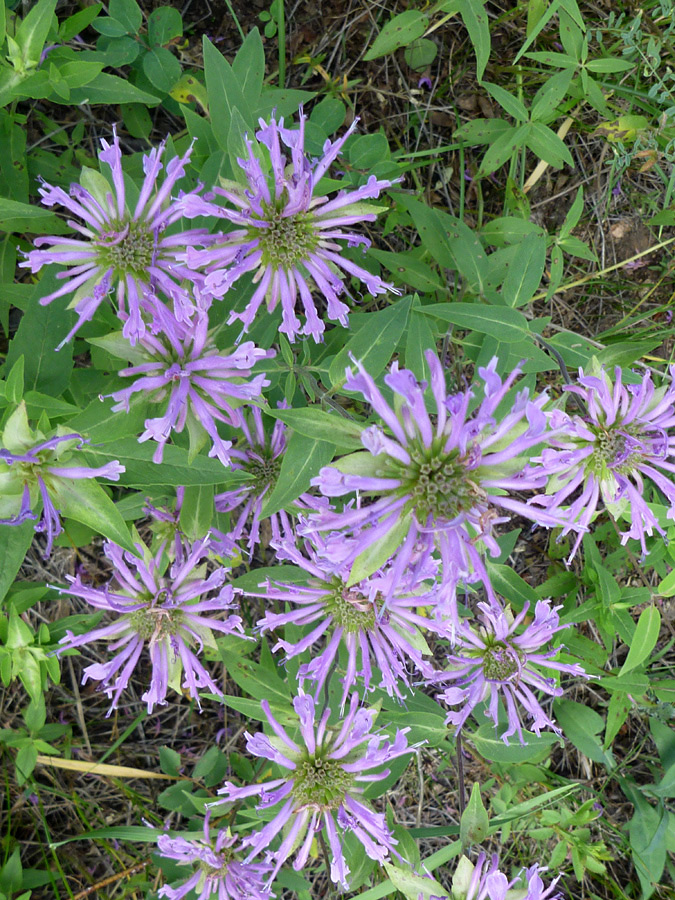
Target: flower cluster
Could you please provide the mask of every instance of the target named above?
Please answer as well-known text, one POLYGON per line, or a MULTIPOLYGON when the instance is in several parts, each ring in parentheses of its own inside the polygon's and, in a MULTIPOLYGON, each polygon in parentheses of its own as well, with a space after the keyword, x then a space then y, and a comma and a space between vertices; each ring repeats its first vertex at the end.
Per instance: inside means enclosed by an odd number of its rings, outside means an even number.
POLYGON ((562 690, 551 677, 544 677, 538 670, 542 667, 578 676, 585 676, 584 668, 576 664, 564 664, 553 659, 561 648, 541 651, 564 626, 559 625, 558 607, 551 608, 549 601, 537 601, 534 617, 521 633, 517 631, 528 617, 529 605, 525 604, 521 612, 515 617, 496 600, 491 603, 479 603, 476 624, 463 620, 455 627, 453 647, 447 661, 447 669, 434 675, 435 682, 450 684, 438 697, 448 705, 461 707, 448 713, 447 721, 460 730, 477 704, 489 700, 487 714, 498 728, 500 696, 506 706, 508 726, 502 737, 506 744, 511 735, 518 733, 521 743, 525 743, 518 704, 523 707, 532 720, 531 729, 538 735, 544 727, 561 732, 543 709, 532 688, 551 696, 561 696, 562 690))
POLYGON ((84 669, 83 683, 90 679, 101 682, 101 687, 112 701, 108 715, 116 708, 146 645, 152 669, 150 685, 142 697, 150 714, 155 705, 165 705, 169 686, 178 691, 183 687, 199 704, 199 689, 206 689, 216 694, 223 693, 197 656, 204 646, 214 647, 213 631, 229 635, 243 635, 241 617, 231 613, 235 606, 232 587, 225 584, 226 572, 222 567, 206 575, 206 559, 208 540, 197 541, 184 558, 171 564, 167 575, 164 571, 163 546, 152 557, 142 545, 136 545, 140 556, 135 556, 110 543, 105 546, 106 555, 114 567, 114 579, 119 587, 94 588, 83 582, 81 575, 67 577, 71 585, 60 592, 84 599, 91 607, 115 614, 114 621, 77 636, 69 630, 60 642, 60 653, 101 640, 109 641, 114 654, 108 662, 91 664, 84 669), (181 672, 185 678, 181 686, 181 672))
POLYGON ((397 399, 393 408, 364 367, 357 361, 357 375, 348 368, 345 389, 360 393, 383 422, 365 428, 360 439, 366 448, 322 469, 313 482, 325 496, 336 497, 356 491, 369 501, 337 511, 310 516, 304 531, 331 531, 359 535, 353 550, 344 562, 352 562, 364 548, 379 543, 386 547, 388 557, 396 553, 399 567, 406 568, 418 540, 439 547, 445 578, 487 578, 478 542, 496 556, 499 552, 494 526, 515 513, 552 528, 565 522, 557 510, 539 510, 513 496, 513 492, 538 491, 545 486, 547 477, 543 468, 529 465, 529 451, 548 438, 548 420, 544 413, 545 394, 531 400, 526 389, 517 394, 507 413, 498 418, 497 412, 517 378, 518 368, 503 382, 496 370, 497 359, 478 371, 483 383, 483 400, 471 415, 472 390, 448 396, 442 365, 434 352, 428 350, 425 355, 431 374, 430 385, 418 382, 411 371, 399 368, 395 361, 384 381, 397 399), (427 400, 435 411, 435 422, 427 410, 427 400))
POLYGON ((23 401, 8 420, 3 431, 0 452, 0 525, 18 525, 28 520, 36 520, 35 531, 46 534, 47 542, 44 553, 45 558, 50 556, 55 538, 62 532, 59 506, 66 502, 75 481, 100 477, 116 482, 125 469, 116 459, 95 468, 77 464, 77 452, 87 443, 80 435, 58 428, 53 436, 48 438, 41 431, 30 428, 25 405, 23 401), (33 511, 41 500, 42 510, 40 517, 33 511))
POLYGON ((229 321, 241 320, 247 332, 264 301, 271 312, 280 304, 283 320, 280 329, 292 340, 299 334, 311 335, 318 342, 326 329, 313 300, 312 287, 325 297, 327 318, 347 324, 348 306, 339 299, 348 290, 337 269, 362 281, 371 295, 382 294, 393 287, 340 254, 342 240, 350 247, 370 244, 366 238, 349 229, 354 223, 375 221, 377 215, 364 201, 378 197, 393 182, 370 177, 365 185, 350 191, 342 189, 333 200, 318 192, 322 180, 357 126, 358 118, 340 139, 325 144, 322 159, 311 162, 304 148, 306 118, 301 109, 297 131, 285 127, 283 119, 260 120, 260 130, 256 133, 257 147, 246 137, 247 158, 237 160, 249 184, 245 189, 234 181, 214 188, 208 200, 193 193, 183 199, 182 206, 185 217, 216 216, 235 226, 205 250, 188 248, 182 259, 191 268, 205 269, 205 290, 213 297, 222 298, 241 277, 252 272, 255 288, 243 312, 231 310, 229 321), (296 314, 298 298, 306 318, 304 328, 296 314), (262 161, 265 155, 270 159, 271 172, 266 172, 262 161), (217 197, 227 205, 211 202, 217 197), (284 149, 290 152, 290 167, 284 149))
POLYGON ((629 509, 630 528, 622 535, 623 544, 630 538, 640 541, 643 554, 647 553, 646 536, 651 536, 654 530, 665 537, 665 533, 645 499, 645 477, 662 492, 669 504, 668 518, 675 519, 675 486, 671 480, 675 469, 675 438, 667 433, 675 424, 675 366, 670 368, 671 382, 657 390, 648 371, 637 386, 623 384, 621 368, 616 367, 614 384, 604 369, 587 374, 580 368, 577 384, 567 385, 564 389, 581 399, 585 414, 570 415, 558 410, 549 415, 556 432, 538 460, 549 477, 547 496, 534 497, 533 502, 550 511, 569 502, 563 535, 575 529, 580 532, 572 551, 576 552, 582 533, 596 516, 600 499, 616 519, 629 509))
POLYGON ((157 844, 160 855, 166 859, 172 859, 182 866, 196 866, 194 873, 176 888, 165 884, 158 892, 158 897, 166 897, 170 900, 181 900, 194 889, 198 900, 207 900, 215 895, 218 900, 268 900, 274 896, 265 885, 265 880, 272 868, 271 863, 243 863, 236 857, 241 848, 236 846, 238 839, 223 829, 218 832, 215 840, 211 840, 209 825, 211 813, 207 811, 204 823, 203 839, 188 840, 180 836, 174 838, 165 833, 158 837, 157 844))
POLYGON ((517 897, 521 900, 562 900, 561 892, 555 890, 559 877, 555 878, 550 885, 545 886, 540 874, 547 869, 536 864, 522 871, 518 877, 510 880, 499 868, 499 859, 495 853, 488 862, 485 852, 481 852, 475 865, 465 856, 461 858, 453 877, 452 888, 452 900, 504 900, 509 896, 517 897))
POLYGON ((349 868, 345 859, 341 836, 349 832, 354 834, 370 858, 383 862, 395 849, 396 841, 387 825, 383 815, 372 810, 360 796, 366 785, 386 777, 389 770, 381 768, 395 758, 410 752, 405 735, 407 729, 397 731, 394 741, 390 742, 382 735, 371 731, 376 711, 361 706, 358 694, 354 693, 346 716, 336 728, 329 727, 330 708, 318 713, 312 697, 302 694, 294 699, 293 705, 298 721, 301 743, 297 743, 271 713, 269 703, 263 699, 261 705, 275 737, 271 738, 263 733, 247 734, 247 750, 254 755, 267 759, 286 771, 285 775, 264 783, 238 787, 228 781, 219 792, 228 803, 259 795, 261 809, 282 804, 274 817, 265 826, 243 838, 242 845, 251 849, 244 862, 250 862, 269 846, 276 836, 284 829, 284 837, 278 849, 270 854, 275 866, 269 878, 271 882, 283 863, 295 853, 294 867, 297 871, 305 866, 315 834, 322 832, 327 840, 331 857, 331 880, 346 887, 349 868))

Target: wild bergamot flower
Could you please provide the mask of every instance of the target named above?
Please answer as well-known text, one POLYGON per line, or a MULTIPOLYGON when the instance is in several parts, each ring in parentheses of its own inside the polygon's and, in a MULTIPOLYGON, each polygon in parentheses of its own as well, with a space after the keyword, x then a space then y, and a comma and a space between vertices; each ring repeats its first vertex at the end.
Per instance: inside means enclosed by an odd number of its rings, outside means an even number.
POLYGON ((311 335, 318 342, 326 328, 318 313, 311 290, 316 289, 326 301, 328 318, 347 325, 348 306, 339 299, 346 291, 344 274, 358 278, 373 296, 393 289, 379 278, 341 255, 341 240, 349 246, 369 246, 368 239, 350 230, 352 224, 376 220, 376 211, 363 201, 375 198, 394 182, 371 176, 365 185, 351 190, 342 190, 332 199, 316 193, 318 185, 356 127, 357 119, 339 140, 326 142, 322 158, 310 161, 304 147, 305 116, 301 110, 299 130, 286 128, 282 119, 260 120, 257 148, 247 137, 248 158, 237 160, 249 184, 245 188, 235 182, 227 182, 202 199, 192 192, 183 199, 183 212, 189 219, 198 216, 217 216, 230 222, 235 229, 218 236, 217 243, 205 250, 188 249, 182 258, 189 267, 206 271, 204 291, 221 299, 239 278, 252 272, 255 288, 243 312, 231 311, 229 321, 241 320, 247 332, 264 301, 271 312, 281 302, 282 324, 280 328, 292 341, 297 334, 311 335), (295 313, 298 300, 306 318, 304 328, 295 313), (226 207, 209 201, 216 197, 224 199, 226 207), (269 157, 271 175, 261 160, 269 157), (282 146, 290 150, 290 165, 282 146))

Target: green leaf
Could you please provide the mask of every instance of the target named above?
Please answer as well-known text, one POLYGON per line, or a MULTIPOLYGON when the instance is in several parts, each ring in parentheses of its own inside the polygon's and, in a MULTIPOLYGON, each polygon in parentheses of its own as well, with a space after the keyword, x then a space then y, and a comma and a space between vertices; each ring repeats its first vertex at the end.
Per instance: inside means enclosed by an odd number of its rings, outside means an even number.
POLYGON ((83 31, 98 16, 102 9, 101 3, 94 3, 94 4, 79 11, 69 17, 59 24, 59 38, 63 43, 67 43, 83 31))
POLYGON ((491 46, 488 17, 484 5, 486 0, 461 0, 457 5, 467 31, 476 56, 476 77, 478 82, 482 80, 489 58, 491 46))
POLYGON ((540 158, 555 168, 560 168, 565 164, 574 167, 574 162, 569 150, 558 135, 541 122, 535 122, 531 124, 526 141, 527 146, 540 158))
POLYGON ((408 512, 400 517, 396 524, 381 538, 370 545, 357 557, 352 566, 347 586, 350 587, 368 577, 384 565, 390 557, 392 557, 410 531, 412 513, 408 512))
POLYGON ((482 82, 482 85, 499 105, 513 118, 517 121, 523 123, 527 122, 529 118, 527 110, 523 104, 519 99, 499 85, 488 82, 482 82))
POLYGON ((593 761, 604 764, 611 769, 615 766, 611 751, 605 751, 598 737, 605 727, 604 719, 594 710, 584 704, 562 698, 558 698, 554 703, 554 714, 567 739, 571 741, 579 751, 593 761))
POLYGON ((359 329, 347 342, 331 363, 329 369, 329 380, 334 387, 344 381, 346 368, 352 365, 351 361, 352 357, 361 363, 373 378, 377 377, 384 369, 396 350, 398 343, 405 331, 411 306, 412 297, 408 296, 389 307, 383 310, 363 316, 364 323, 359 329))
POLYGON ((149 843, 156 843, 158 837, 162 832, 156 828, 147 826, 114 826, 86 832, 67 839, 49 844, 49 849, 55 849, 73 841, 86 840, 97 840, 116 839, 120 841, 129 841, 149 843))
POLYGON ((389 142, 382 132, 365 135, 360 135, 350 140, 348 154, 349 161, 354 168, 362 170, 368 170, 378 163, 387 159, 390 155, 389 142))
POLYGON ((638 666, 648 658, 656 645, 659 634, 661 622, 661 616, 656 606, 652 605, 643 610, 638 621, 628 654, 620 671, 621 676, 638 666))
POLYGON ((128 33, 137 34, 142 26, 143 18, 141 9, 135 0, 110 0, 108 8, 109 16, 114 19, 122 23, 126 28, 128 33))
POLYGON ((503 730, 503 725, 496 729, 493 723, 489 722, 480 726, 468 739, 473 744, 480 755, 485 759, 500 763, 514 764, 531 760, 545 758, 553 745, 559 740, 555 734, 543 732, 540 736, 524 731, 523 735, 527 743, 523 745, 516 740, 507 745, 498 735, 499 730, 503 730))
POLYGON ((252 109, 247 107, 239 81, 230 65, 219 50, 218 50, 205 35, 203 42, 203 52, 207 94, 211 121, 216 139, 223 150, 227 152, 232 110, 236 107, 250 126, 252 124, 251 117, 252 109))
POLYGON ((507 304, 511 307, 521 306, 529 302, 536 292, 541 282, 546 262, 546 239, 541 233, 532 233, 525 236, 518 246, 502 287, 502 295, 507 304))
POLYGON ((383 28, 363 58, 368 61, 393 52, 419 38, 424 34, 429 24, 429 19, 427 15, 418 10, 406 10, 392 18, 383 28))
POLYGON ((233 74, 238 80, 243 98, 247 109, 253 109, 257 107, 261 94, 265 72, 265 58, 263 45, 258 28, 256 27, 249 32, 234 58, 232 65, 233 74))
POLYGON ((183 501, 180 512, 180 528, 190 541, 202 540, 210 530, 214 512, 214 489, 212 485, 185 486, 183 501))
POLYGON ((80 105, 87 103, 94 105, 101 104, 140 103, 153 107, 161 102, 160 97, 140 89, 123 78, 105 73, 101 73, 86 85, 71 91, 69 105, 80 105))
POLYGON ((280 410, 265 409, 265 412, 272 417, 280 419, 295 431, 308 437, 333 444, 339 451, 350 451, 363 448, 361 437, 363 427, 360 423, 345 418, 336 413, 328 413, 316 407, 307 408, 280 410))
POLYGON ((181 14, 177 9, 167 6, 163 6, 152 11, 148 18, 148 40, 152 46, 163 46, 167 44, 175 38, 183 35, 183 26, 181 14))
POLYGON ((143 72, 154 87, 165 94, 169 93, 181 76, 182 69, 179 61, 168 49, 161 47, 156 47, 144 54, 142 61, 143 72))
POLYGON ((173 749, 167 746, 160 746, 159 751, 159 762, 161 771, 168 775, 176 776, 180 775, 181 757, 179 753, 173 749))
POLYGON ((0 567, 0 601, 2 601, 12 585, 21 565, 32 542, 34 533, 34 522, 29 520, 16 526, 0 525, 0 559, 2 563, 0 567))
POLYGON ((53 480, 51 492, 56 506, 64 517, 73 519, 93 529, 113 542, 132 552, 137 553, 126 523, 112 501, 108 496, 102 486, 92 479, 71 479, 60 477, 53 480))
POLYGON ((271 493, 266 497, 260 516, 265 518, 284 508, 288 508, 297 498, 309 488, 311 479, 318 474, 320 469, 331 462, 335 453, 335 445, 324 441, 318 441, 314 438, 293 432, 288 442, 277 481, 271 493))
POLYGON ((522 340, 528 333, 528 322, 523 314, 514 309, 466 303, 444 303, 415 308, 414 312, 432 316, 453 324, 465 330, 475 331, 481 334, 486 334, 504 343, 516 343, 522 340))
POLYGON ((488 834, 489 820, 488 815, 481 798, 479 783, 474 783, 472 789, 469 801, 460 819, 460 838, 464 847, 476 843, 481 844, 488 834))
POLYGON ((0 201, 0 231, 13 232, 27 231, 39 234, 50 232, 60 223, 54 213, 46 209, 33 205, 2 197, 0 201))
POLYGON ((51 27, 56 6, 57 0, 39 0, 21 22, 15 34, 14 38, 21 51, 21 55, 26 68, 33 68, 38 65, 42 51, 51 27))
POLYGON ((370 249, 368 254, 381 263, 402 282, 421 292, 432 292, 438 290, 445 290, 445 286, 441 281, 435 271, 426 263, 413 253, 402 251, 396 253, 374 249, 370 249))
POLYGON ((519 611, 527 602, 532 606, 536 604, 539 598, 535 590, 510 566, 494 563, 487 561, 487 567, 491 584, 497 593, 505 599, 508 603, 513 604, 519 611))
POLYGON ((16 767, 17 782, 20 786, 25 783, 32 773, 37 762, 38 751, 34 744, 30 743, 22 747, 18 751, 15 763, 16 767))
POLYGON ((400 891, 408 900, 430 900, 431 894, 438 898, 445 895, 443 888, 435 879, 415 874, 408 868, 405 869, 385 861, 383 864, 388 876, 396 890, 400 891))
MULTIPOLYGON (((269 668, 226 649, 221 648, 220 653, 222 660, 227 667, 228 675, 257 702, 257 708, 261 713, 259 701, 265 699, 271 703, 275 703, 282 708, 287 708, 290 704, 290 695, 289 688, 276 672, 270 672, 269 668)), ((283 672, 283 667, 279 670, 283 672)))
POLYGON ((127 469, 120 477, 120 483, 141 488, 163 485, 177 486, 200 485, 226 485, 231 487, 245 482, 249 479, 245 474, 225 468, 218 460, 200 456, 190 463, 188 450, 172 445, 165 446, 163 462, 160 466, 152 462, 152 457, 157 445, 150 442, 140 444, 134 439, 123 439, 107 443, 101 447, 88 446, 80 452, 90 466, 99 466, 112 459, 118 459, 127 469))
POLYGON ((478 177, 485 177, 491 174, 512 158, 515 151, 524 145, 530 132, 530 124, 517 127, 511 126, 500 135, 491 143, 480 164, 478 172, 478 177))
POLYGON ((58 298, 44 308, 39 303, 39 299, 56 289, 63 282, 57 281, 54 270, 50 270, 34 287, 28 309, 24 312, 14 339, 10 343, 6 364, 10 369, 22 354, 25 360, 24 383, 26 391, 34 390, 58 398, 68 386, 73 365, 71 341, 58 352, 54 349, 68 333, 72 325, 73 313, 64 307, 62 299, 58 298))
POLYGON ((408 739, 410 744, 424 741, 426 747, 438 747, 448 738, 448 728, 444 721, 444 715, 439 709, 438 713, 422 712, 418 710, 401 712, 388 710, 386 714, 387 722, 397 728, 411 727, 408 739))

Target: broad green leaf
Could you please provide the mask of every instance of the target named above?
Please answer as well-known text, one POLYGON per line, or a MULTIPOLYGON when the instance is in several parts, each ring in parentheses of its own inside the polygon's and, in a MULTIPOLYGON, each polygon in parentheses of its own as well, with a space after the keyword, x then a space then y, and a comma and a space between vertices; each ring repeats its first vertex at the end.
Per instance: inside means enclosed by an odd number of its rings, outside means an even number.
POLYGON ((227 152, 232 110, 236 107, 250 126, 252 124, 251 117, 252 109, 247 107, 239 81, 230 65, 220 51, 211 42, 208 38, 204 36, 203 44, 204 65, 208 100, 211 121, 216 139, 223 150, 227 152))
POLYGON ((21 51, 21 55, 26 68, 33 68, 38 65, 51 25, 56 6, 58 0, 39 0, 21 22, 15 34, 14 38, 21 51))
POLYGON ((182 68, 179 61, 169 50, 163 47, 156 47, 143 55, 142 65, 144 73, 153 86, 163 93, 168 94, 181 77, 182 68))
POLYGON ((17 232, 27 231, 40 234, 49 232, 58 227, 59 221, 53 212, 38 206, 2 197, 0 201, 0 231, 17 232))
POLYGON ((656 606, 652 605, 642 611, 635 630, 628 654, 620 671, 620 675, 624 675, 644 662, 652 652, 658 639, 661 622, 661 616, 656 606))
POLYGON ((487 567, 491 584, 497 593, 505 599, 508 603, 513 604, 519 611, 527 602, 532 606, 536 605, 539 598, 535 590, 510 566, 493 563, 488 560, 487 567))
POLYGON ((514 764, 531 760, 545 758, 553 745, 559 740, 555 734, 543 732, 540 736, 524 731, 525 746, 520 743, 517 737, 511 736, 508 746, 498 735, 505 730, 504 724, 495 728, 494 723, 490 722, 480 726, 477 731, 467 738, 475 747, 479 754, 485 759, 500 763, 514 764))
MULTIPOLYGON (((268 668, 246 657, 241 656, 229 650, 220 648, 220 655, 223 662, 227 666, 228 675, 257 702, 258 709, 260 708, 259 701, 263 699, 274 702, 283 708, 290 705, 290 690, 281 677, 275 673, 271 673, 268 668)), ((283 672, 283 667, 279 670, 283 672)))
POLYGON ((489 335, 504 343, 515 343, 522 340, 528 333, 528 322, 523 314, 514 309, 466 303, 444 303, 415 308, 413 312, 435 317, 455 325, 463 329, 489 335))
POLYGON ((347 586, 350 587, 368 577, 383 566, 392 557, 403 542, 411 527, 411 513, 409 512, 400 517, 394 526, 381 538, 370 545, 357 557, 352 566, 347 586))
POLYGON ((258 28, 254 27, 247 35, 232 63, 232 70, 238 81, 247 109, 254 109, 258 104, 262 89, 265 72, 265 58, 263 45, 258 28))
POLYGON ((439 708, 438 713, 421 712, 417 709, 413 713, 409 711, 394 711, 388 710, 386 714, 386 721, 396 728, 410 727, 410 732, 408 736, 408 743, 412 744, 424 741, 426 747, 437 747, 448 738, 448 728, 444 721, 444 715, 439 708))
POLYGON ((136 0, 109 0, 108 12, 110 17, 120 22, 126 27, 128 32, 132 34, 137 34, 141 27, 143 20, 142 12, 136 0))
POLYGON ((482 85, 499 105, 503 108, 505 112, 517 121, 523 123, 527 122, 529 118, 527 110, 521 101, 508 91, 499 85, 488 82, 482 82, 482 85))
POLYGON ((546 259, 546 238, 539 233, 534 232, 525 236, 518 246, 502 287, 502 295, 508 306, 515 307, 522 306, 530 301, 539 287, 544 271, 546 259))
POLYGON ((532 122, 526 140, 527 146, 539 157, 553 167, 560 168, 565 164, 574 167, 574 162, 569 150, 557 134, 541 122, 532 122))
POLYGON ((392 18, 383 28, 365 55, 364 60, 369 61, 393 52, 402 47, 406 46, 424 34, 429 24, 429 19, 427 15, 418 10, 406 10, 392 18))
POLYGON ((382 263, 390 272, 396 275, 398 280, 421 292, 432 292, 438 290, 445 290, 446 286, 441 281, 437 273, 428 264, 424 262, 415 254, 403 251, 395 253, 375 249, 371 249, 368 254, 382 263))
POLYGON ((65 308, 63 298, 58 298, 44 308, 39 303, 39 299, 56 289, 63 282, 57 281, 54 270, 50 270, 34 287, 28 309, 24 312, 14 339, 10 343, 6 364, 10 369, 22 354, 25 360, 24 381, 26 391, 35 390, 58 398, 68 386, 73 365, 71 341, 58 351, 54 349, 68 333, 72 325, 73 313, 65 308))
POLYGON ((317 475, 322 467, 330 463, 335 453, 335 445, 324 441, 320 441, 299 433, 293 433, 288 442, 277 481, 271 493, 266 497, 261 513, 261 517, 268 517, 282 509, 287 508, 303 493, 309 489, 311 479, 317 475))
POLYGON ((125 521, 101 485, 91 479, 69 479, 60 477, 54 480, 51 491, 55 505, 64 517, 73 519, 93 529, 113 542, 132 552, 137 552, 125 521))
POLYGON ((12 585, 21 565, 32 542, 34 533, 34 522, 29 520, 16 526, 0 525, 0 558, 2 562, 0 566, 0 602, 3 599, 12 585))
MULTIPOLYGON (((479 82, 482 80, 489 58, 491 46, 488 17, 485 7, 485 0, 456 0, 449 7, 456 7, 461 16, 467 31, 476 56, 476 77, 479 82)), ((447 3, 444 8, 449 11, 447 3)))
MULTIPOLYGON (((101 73, 84 86, 71 91, 70 99, 67 105, 81 105, 88 102, 93 105, 102 104, 141 103, 153 107, 161 103, 161 98, 138 88, 127 80, 117 76, 105 73, 101 73)), ((56 102, 62 102, 56 98, 54 98, 56 102)))
POLYGON ((329 377, 332 385, 338 385, 344 381, 346 367, 355 368, 351 362, 352 357, 362 364, 374 379, 383 371, 396 349, 399 341, 405 330, 410 310, 412 297, 408 296, 383 310, 360 317, 364 323, 359 329, 347 342, 330 364, 329 377))
POLYGON ((272 417, 280 419, 297 432, 311 438, 333 444, 340 451, 350 451, 363 448, 361 437, 363 426, 354 420, 347 419, 336 413, 329 413, 316 407, 307 408, 280 410, 266 409, 265 412, 272 417))
POLYGON ((566 738, 571 741, 580 752, 594 761, 605 765, 611 770, 614 766, 614 761, 610 750, 604 750, 598 736, 605 729, 605 721, 598 713, 587 705, 559 697, 554 703, 554 715, 566 738))
POLYGON ((213 485, 186 486, 180 512, 180 528, 190 541, 202 540, 210 529, 214 513, 214 489, 213 485))
POLYGON ((441 885, 433 878, 414 874, 409 868, 405 869, 385 861, 383 864, 388 876, 395 888, 399 891, 409 900, 430 900, 432 895, 438 898, 446 894, 441 885))
POLYGON ((151 461, 156 448, 155 442, 140 443, 134 439, 123 439, 109 442, 101 446, 89 445, 80 452, 89 465, 98 466, 112 459, 116 459, 126 467, 126 472, 120 476, 120 484, 142 488, 163 485, 178 486, 219 484, 232 486, 246 482, 250 478, 244 473, 225 468, 218 460, 200 456, 190 463, 188 450, 171 444, 164 447, 163 464, 158 465, 151 461))
POLYGON ((486 177, 494 172, 511 159, 515 151, 525 145, 530 129, 530 125, 526 124, 518 127, 511 126, 492 141, 479 166, 478 175, 482 177, 486 177))
POLYGON ((183 26, 181 14, 177 9, 167 6, 162 6, 152 11, 148 17, 148 40, 152 46, 164 46, 177 37, 183 35, 183 26))

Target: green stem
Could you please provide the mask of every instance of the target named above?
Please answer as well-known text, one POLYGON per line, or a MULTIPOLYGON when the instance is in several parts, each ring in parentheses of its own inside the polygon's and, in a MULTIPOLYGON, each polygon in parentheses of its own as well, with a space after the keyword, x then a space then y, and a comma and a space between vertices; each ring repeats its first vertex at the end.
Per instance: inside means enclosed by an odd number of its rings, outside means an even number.
POLYGON ((279 72, 279 85, 281 88, 285 87, 286 73, 286 50, 285 27, 285 15, 284 0, 278 0, 277 5, 277 13, 278 17, 277 21, 278 33, 279 72))

